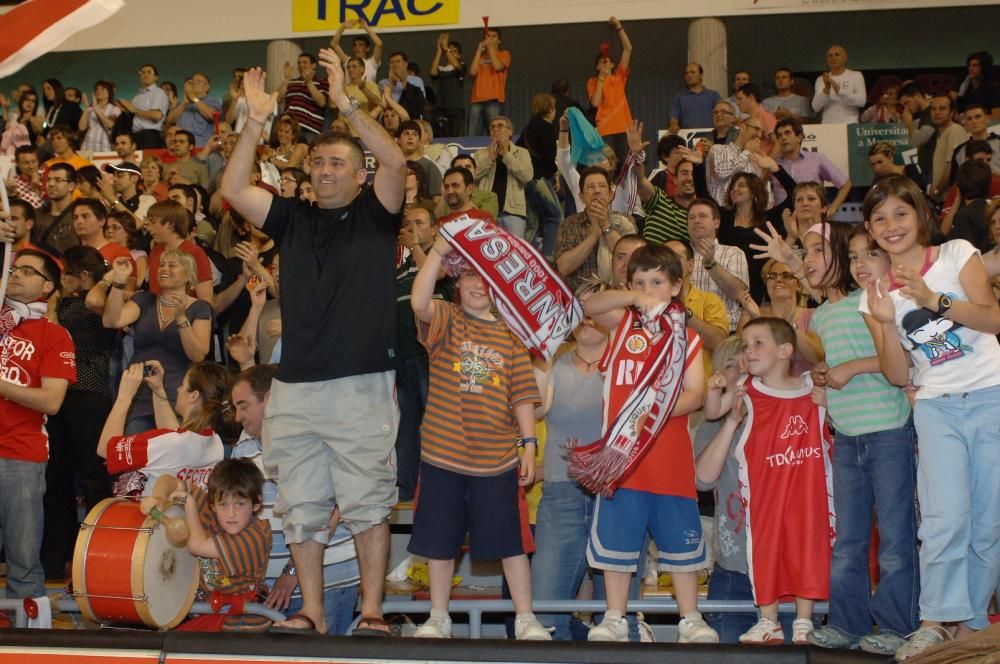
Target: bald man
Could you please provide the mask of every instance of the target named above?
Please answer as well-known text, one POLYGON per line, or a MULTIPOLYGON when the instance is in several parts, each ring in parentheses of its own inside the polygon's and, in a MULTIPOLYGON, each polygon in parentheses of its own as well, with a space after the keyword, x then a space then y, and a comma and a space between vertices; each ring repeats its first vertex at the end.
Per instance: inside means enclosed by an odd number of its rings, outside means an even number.
POLYGON ((815 80, 815 94, 812 101, 812 109, 821 116, 822 123, 830 124, 837 123, 857 123, 860 108, 865 104, 867 96, 864 78, 861 73, 847 68, 847 52, 841 45, 833 45, 827 50, 826 59, 828 70, 815 80))

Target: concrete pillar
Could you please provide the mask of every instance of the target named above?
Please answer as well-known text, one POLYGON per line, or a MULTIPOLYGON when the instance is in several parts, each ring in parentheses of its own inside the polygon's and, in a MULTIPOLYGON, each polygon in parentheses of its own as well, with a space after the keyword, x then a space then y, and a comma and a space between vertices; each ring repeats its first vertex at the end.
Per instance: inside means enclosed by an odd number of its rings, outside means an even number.
POLYGON ((728 97, 727 40, 726 25, 718 18, 699 18, 690 22, 688 33, 688 62, 696 62, 702 65, 704 72, 704 85, 708 88, 718 91, 723 98, 728 97))
POLYGON ((284 78, 283 66, 286 62, 290 63, 298 76, 296 65, 299 56, 302 52, 302 48, 297 42, 282 39, 269 42, 267 46, 266 63, 266 70, 267 74, 266 87, 269 92, 277 90, 280 86, 284 78))

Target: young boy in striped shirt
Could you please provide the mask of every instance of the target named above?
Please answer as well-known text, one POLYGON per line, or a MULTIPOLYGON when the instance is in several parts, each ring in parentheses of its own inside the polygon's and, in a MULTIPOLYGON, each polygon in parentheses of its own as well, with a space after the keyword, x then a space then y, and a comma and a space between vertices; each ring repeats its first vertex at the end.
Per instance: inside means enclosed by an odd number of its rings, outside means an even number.
MULTIPOLYGON (((188 499, 184 500, 186 521, 190 532, 187 549, 199 559, 200 573, 199 594, 204 602, 213 591, 230 596, 242 595, 247 602, 262 601, 268 594, 265 579, 272 538, 270 522, 256 517, 263 505, 263 475, 254 463, 247 459, 225 459, 217 464, 208 478, 208 492, 188 483, 188 499)), ((271 622, 262 616, 225 615, 220 631, 265 631, 271 622)), ((218 631, 213 628, 198 631, 218 631)))
POLYGON ((452 635, 448 605, 455 562, 468 533, 471 556, 476 559, 501 560, 515 608, 515 637, 527 640, 551 640, 551 636, 536 619, 531 608, 530 568, 527 556, 534 549, 522 488, 534 483, 536 446, 534 408, 541 401, 527 350, 494 313, 488 289, 469 264, 449 263, 449 274, 456 276, 461 305, 432 299, 434 288, 450 245, 439 235, 413 283, 411 299, 420 341, 427 349, 430 361, 430 380, 427 404, 421 428, 421 459, 416 506, 409 552, 428 558, 432 610, 429 619, 415 631, 415 637, 448 638, 452 635), (518 447, 526 448, 519 461, 518 447))

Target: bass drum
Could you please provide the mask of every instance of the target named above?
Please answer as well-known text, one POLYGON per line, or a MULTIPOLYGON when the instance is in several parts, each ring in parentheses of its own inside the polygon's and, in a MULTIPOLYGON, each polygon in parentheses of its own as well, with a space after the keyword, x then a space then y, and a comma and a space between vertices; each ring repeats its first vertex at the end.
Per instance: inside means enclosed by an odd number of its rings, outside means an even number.
MULTIPOLYGON (((142 624, 160 630, 171 630, 185 619, 193 603, 199 580, 198 560, 184 548, 176 548, 167 541, 164 527, 156 519, 141 512, 137 501, 125 498, 107 498, 94 507, 81 525, 74 552, 72 576, 74 595, 83 616, 89 620, 105 624, 113 623, 142 624)), ((174 504, 163 511, 167 517, 184 518, 184 508, 174 504)))

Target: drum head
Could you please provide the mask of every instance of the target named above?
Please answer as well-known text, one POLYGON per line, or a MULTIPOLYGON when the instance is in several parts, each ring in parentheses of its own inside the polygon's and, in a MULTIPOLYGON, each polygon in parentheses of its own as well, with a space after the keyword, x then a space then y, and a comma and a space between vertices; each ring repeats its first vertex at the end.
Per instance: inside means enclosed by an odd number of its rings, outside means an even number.
MULTIPOLYGON (((144 555, 133 562, 133 576, 141 574, 141 588, 146 597, 145 605, 138 608, 147 625, 164 629, 172 629, 185 619, 193 602, 199 579, 199 569, 196 558, 184 547, 176 548, 168 542, 163 525, 150 517, 144 525, 153 526, 144 555)), ((165 511, 166 516, 184 519, 184 508, 174 504, 165 511)))

